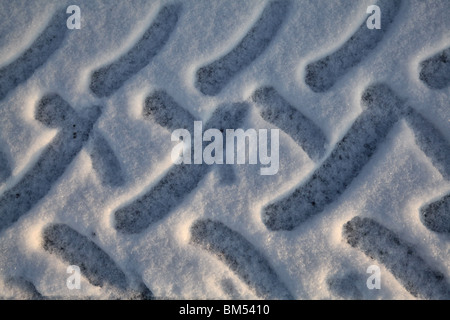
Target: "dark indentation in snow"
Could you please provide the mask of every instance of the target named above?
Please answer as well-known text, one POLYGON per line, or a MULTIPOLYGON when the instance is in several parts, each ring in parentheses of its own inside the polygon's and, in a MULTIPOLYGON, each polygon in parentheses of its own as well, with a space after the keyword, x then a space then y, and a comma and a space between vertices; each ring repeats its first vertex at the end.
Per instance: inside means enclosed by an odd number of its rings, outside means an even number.
POLYGON ((92 160, 92 164, 94 169, 98 174, 102 183, 117 187, 121 186, 125 183, 125 179, 123 171, 121 166, 115 154, 106 140, 97 130, 93 135, 93 145, 92 149, 90 153, 92 160))
POLYGON ((406 289, 414 296, 427 299, 450 299, 450 286, 447 280, 443 274, 429 266, 426 261, 418 255, 413 246, 398 237, 395 233, 369 218, 355 217, 343 226, 343 236, 351 246, 359 249, 372 259, 375 259, 385 265, 406 289))
POLYGON ((196 86, 203 94, 213 96, 218 94, 231 80, 236 75, 261 55, 270 44, 280 28, 288 12, 289 5, 289 1, 271 1, 263 11, 259 19, 237 46, 224 56, 208 65, 200 68, 196 74, 197 77, 196 86))
POLYGON ((14 186, 3 194, 0 198, 0 230, 7 228, 25 214, 44 197, 50 190, 52 186, 64 173, 66 169, 82 148, 85 143, 88 139, 93 126, 100 114, 100 107, 93 107, 89 112, 89 118, 82 117, 75 112, 70 105, 59 96, 55 94, 51 94, 42 98, 37 107, 35 113, 35 119, 50 127, 59 128, 59 131, 55 137, 42 153, 39 159, 24 177, 14 186), (79 134, 76 139, 73 139, 72 123, 77 124, 79 134))
POLYGON ((217 255, 219 259, 225 263, 234 272, 250 287, 255 290, 256 294, 265 299, 293 299, 292 295, 281 281, 264 256, 247 240, 239 233, 229 228, 220 222, 208 220, 197 220, 191 227, 191 242, 217 255))
POLYGON ((232 300, 242 300, 242 298, 235 286, 232 280, 228 278, 221 280, 221 286, 225 294, 232 300))
POLYGON ((189 130, 192 136, 193 132, 193 127, 194 123, 197 119, 194 118, 191 113, 176 103, 173 98, 164 91, 156 91, 146 98, 143 113, 144 118, 150 119, 171 132, 180 128, 189 130))
POLYGON ((337 143, 331 154, 313 174, 310 178, 291 194, 280 200, 265 207, 262 213, 262 220, 270 230, 291 230, 312 216, 322 212, 327 205, 338 199, 360 172, 376 151, 377 147, 384 141, 388 133, 399 118, 403 110, 402 102, 389 87, 383 84, 377 84, 366 89, 362 97, 362 104, 366 106, 366 110, 358 117, 341 141, 337 143))
MULTIPOLYGON (((143 117, 157 123, 171 132, 177 129, 185 129, 189 131, 192 139, 193 133, 194 121, 198 120, 188 111, 182 107, 169 95, 164 91, 154 91, 145 101, 143 112, 143 117)), ((223 184, 228 185, 233 183, 236 179, 235 171, 232 166, 226 165, 221 165, 219 168, 220 179, 223 184)))
POLYGON ((353 67, 358 64, 372 52, 383 38, 398 12, 401 5, 401 0, 380 0, 375 4, 380 7, 381 13, 381 29, 368 29, 366 25, 366 19, 355 33, 355 34, 336 51, 326 57, 307 65, 306 70, 305 83, 315 92, 323 92, 328 90, 353 67))
POLYGON ((66 20, 67 18, 64 11, 60 10, 53 17, 46 28, 33 43, 19 58, 8 65, 0 69, 0 101, 11 91, 31 77, 36 70, 47 62, 52 55, 61 45, 65 37, 67 29, 66 24, 66 20))
MULTIPOLYGON (((232 166, 233 165, 228 165, 224 164, 219 166, 219 175, 221 184, 226 185, 230 185, 236 182, 237 178, 236 172, 232 166)), ((225 151, 224 149, 224 153, 225 155, 225 151)))
POLYGON ((313 122, 292 106, 273 88, 268 87, 257 89, 252 98, 257 104, 261 117, 266 121, 275 125, 292 137, 293 140, 304 149, 313 160, 318 160, 324 155, 326 144, 326 138, 320 128, 313 122))
POLYGON ((190 165, 181 164, 172 167, 166 175, 146 194, 129 205, 119 209, 115 213, 115 225, 116 229, 124 233, 138 233, 144 230, 151 224, 158 221, 167 215, 173 209, 179 206, 182 200, 195 189, 201 180, 209 172, 209 166, 204 164, 200 165, 190 165))
MULTIPOLYGON (((126 233, 138 233, 145 229, 151 224, 158 221, 167 215, 170 211, 179 206, 183 199, 191 193, 198 185, 203 178, 210 170, 213 166, 204 164, 186 164, 174 165, 163 178, 152 187, 151 190, 132 203, 115 211, 115 225, 117 230, 126 233)), ((204 127, 204 131, 210 128, 223 129, 229 129, 238 128, 247 114, 249 107, 246 103, 233 103, 235 104, 222 105, 218 107, 204 127)), ((168 124, 169 128, 173 125, 168 124)))
POLYGON ((126 289, 126 278, 124 273, 118 268, 113 260, 93 242, 73 229, 66 225, 62 224, 54 224, 45 228, 43 235, 44 241, 43 245, 44 249, 50 253, 58 255, 65 261, 71 265, 78 265, 82 274, 93 285, 102 287, 107 284, 122 289, 126 289))
POLYGON ((429 88, 434 89, 442 89, 448 87, 450 84, 450 48, 448 48, 430 58, 424 61, 420 64, 421 68, 419 77, 429 88))
POLYGON ((413 130, 415 135, 415 139, 417 144, 430 159, 435 167, 438 169, 445 179, 450 180, 450 144, 442 134, 427 120, 420 114, 412 109, 409 109, 406 116, 406 119, 413 130))
POLYGON ((424 225, 429 229, 436 232, 450 234, 450 194, 448 194, 440 199, 436 201, 421 208, 420 211, 421 219, 424 225))
POLYGON ((181 10, 181 5, 177 4, 171 4, 163 7, 157 15, 152 24, 146 31, 143 36, 130 51, 116 61, 93 72, 90 87, 93 93, 100 97, 106 97, 111 95, 117 90, 128 80, 142 69, 147 66, 152 59, 158 54, 167 42, 178 21, 181 10))
POLYGON ((17 277, 19 278, 13 278, 9 279, 6 283, 9 287, 12 287, 20 292, 20 294, 19 299, 24 300, 42 300, 46 299, 36 288, 33 283, 21 277, 17 277))
POLYGON ((341 277, 335 276, 337 275, 331 277, 327 279, 327 284, 331 292, 336 295, 344 299, 361 300, 363 296, 360 289, 360 283, 365 285, 366 281, 359 274, 355 272, 349 272, 341 277))
POLYGON ((94 286, 105 287, 121 298, 134 299, 152 299, 152 294, 148 288, 141 284, 138 291, 129 289, 126 277, 109 255, 93 242, 70 227, 64 224, 52 224, 45 228, 43 234, 43 248, 50 253, 58 256, 70 265, 75 265, 79 267, 82 275, 94 286))
POLYGON ((0 150, 0 184, 9 178, 11 174, 11 169, 8 158, 7 157, 5 153, 0 150))

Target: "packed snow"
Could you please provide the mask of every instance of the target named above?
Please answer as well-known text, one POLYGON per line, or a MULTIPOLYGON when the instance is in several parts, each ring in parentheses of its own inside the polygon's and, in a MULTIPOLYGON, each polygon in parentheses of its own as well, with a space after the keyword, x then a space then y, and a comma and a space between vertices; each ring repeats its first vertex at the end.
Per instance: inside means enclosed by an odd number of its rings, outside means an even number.
POLYGON ((450 1, 348 0, 212 0, 53 1, 0 0, 0 299, 450 299, 450 1), (260 175, 260 164, 172 164, 172 131, 177 128, 192 130, 193 121, 202 121, 205 129, 279 129, 279 171, 272 175, 260 175), (366 8, 377 4, 381 10, 381 29, 368 29, 366 8), (67 29, 69 5, 80 7, 81 29, 67 29), (367 268, 375 264, 380 269, 380 288, 369 289, 367 268), (67 284, 73 276, 71 265, 79 266, 81 275, 78 289, 67 284))

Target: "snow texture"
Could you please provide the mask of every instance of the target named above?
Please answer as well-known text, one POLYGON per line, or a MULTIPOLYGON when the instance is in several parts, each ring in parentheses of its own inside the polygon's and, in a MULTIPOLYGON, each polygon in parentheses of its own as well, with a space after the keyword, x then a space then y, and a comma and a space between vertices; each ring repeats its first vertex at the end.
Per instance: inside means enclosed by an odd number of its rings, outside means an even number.
POLYGON ((177 129, 187 129, 193 136, 193 131, 194 121, 201 120, 193 118, 193 115, 176 103, 173 98, 164 91, 156 91, 146 98, 143 113, 143 117, 150 119, 171 132, 177 129))
POLYGON ((311 0, 192 0, 76 1, 81 10, 81 29, 68 29, 66 8, 74 3, 58 0, 0 1, 0 299, 305 299, 449 299, 450 264, 449 245, 450 200, 450 97, 449 58, 450 2, 446 0, 315 1, 311 0), (273 176, 260 176, 260 165, 173 164, 171 132, 184 127, 193 135, 193 121, 201 121, 206 129, 279 129, 279 171, 273 176), (370 264, 380 266, 381 289, 369 289, 366 284, 370 264), (69 265, 78 265, 81 270, 81 289, 68 290, 69 265), (381 29, 367 29, 370 4, 381 8, 381 29))
POLYGON ((224 56, 208 65, 201 68, 196 72, 197 78, 196 86, 203 94, 213 96, 218 94, 236 74, 245 68, 262 54, 270 44, 272 39, 275 37, 284 20, 289 8, 289 1, 285 0, 277 0, 269 3, 262 13, 260 18, 237 46, 224 56))
POLYGON ((337 200, 372 157, 375 153, 378 147, 386 137, 389 131, 398 120, 402 109, 402 102, 390 88, 383 84, 376 84, 366 89, 362 97, 362 103, 367 109, 362 113, 328 157, 304 184, 287 197, 265 207, 262 218, 266 226, 272 230, 292 230, 312 216, 322 212, 327 205, 337 200))
MULTIPOLYGON (((117 230, 127 233, 138 233, 145 229, 151 224, 156 222, 163 218, 172 210, 181 203, 188 194, 197 187, 200 182, 212 167, 204 163, 195 165, 186 164, 174 165, 155 186, 152 187, 149 192, 145 194, 132 203, 120 209, 115 212, 116 226, 117 230)), ((247 113, 249 106, 244 103, 236 103, 232 104, 219 106, 206 124, 204 129, 214 128, 222 131, 233 128, 237 129, 247 113)), ((168 127, 173 127, 170 121, 178 121, 172 118, 170 112, 166 111, 171 109, 159 108, 157 120, 162 121, 168 119, 169 123, 165 124, 168 127)))
POLYGON ((0 200, 0 230, 7 228, 28 212, 31 209, 49 192, 53 185, 64 173, 66 169, 77 155, 88 139, 93 126, 100 115, 100 107, 93 107, 90 111, 91 118, 85 119, 76 113, 70 105, 59 96, 55 94, 51 94, 43 97, 36 108, 35 119, 47 126, 53 128, 59 128, 59 132, 49 145, 45 148, 40 157, 34 165, 20 181, 1 195, 0 200))
POLYGON ((253 95, 253 99, 257 104, 261 116, 264 120, 273 124, 281 129, 291 136, 308 154, 310 158, 316 161, 322 157, 326 149, 326 137, 318 126, 299 111, 290 105, 282 96, 278 94, 274 88, 267 87, 258 89, 253 95))
POLYGON ((182 6, 178 4, 174 4, 163 7, 149 28, 135 46, 117 61, 109 65, 103 67, 95 71, 92 75, 90 87, 93 93, 100 97, 110 96, 112 94, 123 85, 123 83, 129 79, 147 65, 148 65, 152 58, 158 54, 158 53, 168 40, 177 23, 182 6))
POLYGON ((429 299, 450 299, 450 285, 442 272, 435 270, 422 259, 410 244, 399 238, 395 233, 373 220, 368 218, 355 217, 344 225, 343 234, 347 241, 350 245, 363 251, 366 255, 383 263, 412 295, 429 299))
POLYGON ((94 131, 93 144, 92 149, 90 153, 94 170, 98 173, 103 183, 116 187, 122 186, 125 182, 124 173, 118 159, 106 140, 100 133, 94 131))
POLYGON ((0 184, 8 178, 11 174, 11 170, 7 156, 0 150, 0 184))
POLYGON ((450 85, 450 48, 448 48, 430 58, 422 62, 421 65, 420 79, 428 85, 432 89, 442 89, 450 85))
POLYGON ((426 227, 433 231, 441 233, 445 233, 450 234, 450 194, 448 194, 440 199, 421 208, 420 212, 422 221, 426 227))
POLYGON ((220 222, 209 220, 197 220, 191 227, 192 242, 215 254, 229 266, 245 283, 254 288, 258 296, 265 299, 292 299, 291 295, 284 285, 280 281, 277 275, 266 260, 243 236, 229 228, 220 222))
POLYGON ((427 120, 420 114, 412 109, 408 109, 406 117, 407 121, 414 131, 416 142, 420 148, 424 151, 431 160, 434 166, 438 169, 445 179, 450 180, 450 144, 441 133, 438 129, 437 129, 427 120))
POLYGON ((58 256, 70 264, 79 266, 82 274, 88 279, 91 284, 102 287, 106 285, 114 294, 125 295, 120 298, 142 299, 152 299, 152 294, 145 285, 141 284, 140 292, 127 292, 128 286, 126 276, 116 265, 113 260, 92 241, 87 238, 65 224, 54 224, 46 227, 43 233, 43 248, 50 253, 58 256), (125 296, 127 294, 133 297, 125 296))
POLYGON ((382 12, 381 19, 381 29, 368 29, 365 21, 351 38, 336 51, 322 59, 307 65, 305 81, 314 92, 321 92, 329 90, 337 81, 347 73, 349 69, 355 66, 359 63, 371 53, 381 41, 388 30, 401 6, 401 0, 380 0, 376 2, 382 12))
POLYGON ((13 90, 19 85, 27 80, 40 67, 51 57, 53 53, 59 49, 65 38, 65 35, 67 31, 66 24, 66 17, 63 11, 59 10, 49 22, 47 27, 42 33, 24 53, 16 60, 10 64, 0 69, 0 100, 6 97, 9 92, 13 90))

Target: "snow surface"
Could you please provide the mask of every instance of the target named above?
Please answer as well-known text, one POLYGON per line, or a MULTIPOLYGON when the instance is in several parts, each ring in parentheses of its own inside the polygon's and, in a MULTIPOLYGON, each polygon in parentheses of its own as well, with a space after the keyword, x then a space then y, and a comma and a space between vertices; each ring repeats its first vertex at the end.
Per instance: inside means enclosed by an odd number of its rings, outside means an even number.
MULTIPOLYGON (((450 1, 403 1, 389 26, 375 46, 358 49, 358 38, 364 39, 366 8, 376 0, 293 1, 248 0, 118 1, 0 0, 0 297, 16 299, 60 298, 114 298, 237 299, 282 298, 307 299, 383 299, 450 298, 449 172, 450 118, 449 51, 450 43, 450 1), (162 108, 156 121, 148 110, 148 97, 157 94, 187 111, 185 118, 208 121, 219 106, 249 106, 248 113, 240 121, 240 128, 269 129, 280 128, 280 169, 275 176, 260 176, 259 165, 236 165, 229 168, 197 168, 177 178, 178 170, 171 170, 171 122, 163 126, 158 119, 168 121, 175 116, 162 108), (262 215, 272 203, 280 204, 313 177, 316 169, 326 172, 335 193, 321 203, 320 211, 283 230, 273 230, 262 215), (117 213, 150 196, 169 209, 150 218, 133 232, 123 232, 116 222, 117 213), (342 181, 332 181, 345 175, 336 168, 346 168, 345 159, 333 168, 333 155, 358 156, 350 141, 362 146, 367 138, 377 147, 361 168, 342 181), (320 75, 332 74, 333 83, 314 91, 307 82, 307 66, 323 59, 329 63, 320 75), (383 123, 382 107, 394 105, 400 109, 398 119, 387 118, 382 127, 389 131, 378 135, 367 109, 374 100, 377 121, 383 123), (319 141, 312 158, 298 142, 312 144, 300 136, 297 120, 320 131, 313 141, 319 141), (81 7, 81 30, 65 30, 66 8, 73 3, 81 7), (66 285, 68 265, 82 264, 81 290, 69 290, 66 285), (366 268, 374 264, 381 268, 381 290, 368 290, 366 268), (270 87, 270 102, 255 98, 255 91, 270 87), (198 71, 216 67, 202 85, 198 71), (375 90, 373 96, 367 96, 367 89, 387 86, 392 95, 375 90), (294 116, 276 115, 277 102, 294 116), (357 58, 338 57, 355 51, 357 58), (163 183, 165 192, 154 193, 163 183), (356 32, 356 42, 347 42, 356 32), (109 71, 105 78, 94 76, 109 71), (55 35, 53 43, 46 34, 55 35), (61 105, 65 110, 51 111, 61 105), (348 238, 357 237, 359 245, 348 238)), ((294 201, 287 212, 295 212, 304 205, 294 201)))

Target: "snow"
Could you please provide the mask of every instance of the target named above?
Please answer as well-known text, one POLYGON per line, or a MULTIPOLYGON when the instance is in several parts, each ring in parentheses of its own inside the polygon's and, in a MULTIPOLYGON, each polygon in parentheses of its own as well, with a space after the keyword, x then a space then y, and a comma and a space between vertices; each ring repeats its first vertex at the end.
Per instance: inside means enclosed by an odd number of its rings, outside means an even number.
MULTIPOLYGON (((347 42, 357 32, 364 39, 366 8, 376 1, 247 0, 122 1, 4 1, 0 2, 0 225, 0 298, 17 299, 58 298, 128 299, 149 297, 184 299, 249 299, 272 298, 317 299, 413 299, 450 297, 450 238, 445 228, 429 228, 435 221, 425 223, 422 216, 430 204, 449 199, 450 89, 448 78, 449 61, 439 60, 450 48, 450 3, 446 0, 404 0, 374 47, 361 49, 365 41, 347 42), (280 167, 277 175, 261 176, 257 165, 230 165, 232 171, 224 171, 221 165, 173 170, 170 113, 162 114, 166 127, 144 112, 148 97, 160 92, 183 110, 184 117, 231 127, 280 130, 280 167), (263 215, 267 207, 277 203, 289 222, 306 206, 293 197, 286 210, 282 202, 310 180, 316 171, 325 173, 332 188, 317 187, 313 195, 320 197, 332 189, 331 201, 323 201, 319 211, 284 228, 272 228, 263 215), (116 212, 122 212, 150 193, 153 202, 139 208, 168 208, 165 213, 146 212, 144 223, 125 232, 117 225, 116 212), (332 56, 329 72, 334 77, 332 86, 313 89, 306 79, 308 66, 328 56, 332 56), (55 112, 36 117, 44 96, 57 95, 61 105, 71 106, 69 115, 53 127, 55 112), (359 246, 351 247, 344 226, 350 221, 364 231, 367 226, 379 225, 380 236, 357 234, 359 246), (80 290, 67 289, 68 266, 86 259, 80 290), (66 8, 76 3, 81 9, 81 30, 65 30, 66 8), (109 75, 102 93, 92 85, 95 72, 111 64, 120 76, 109 75), (358 149, 370 140, 376 151, 352 167, 345 159, 338 164, 339 155, 359 158, 358 149), (381 270, 381 290, 368 290, 366 267, 376 264, 381 270), (247 106, 240 119, 222 120, 216 111, 221 107, 234 108, 247 106), (197 71, 214 67, 207 84, 221 83, 219 87, 203 91, 197 71), (171 5, 177 18, 165 18, 158 27, 151 28, 163 8, 171 5), (437 289, 427 286, 426 274, 443 274, 437 289), (170 173, 184 171, 158 193, 153 192, 170 173), (272 96, 266 104, 255 98, 255 92, 269 87, 272 96), (30 189, 30 208, 20 203, 16 194, 30 189), (367 253, 377 247, 391 252, 388 260, 367 253), (393 118, 387 118, 382 106, 398 107, 393 118), (373 106, 362 98, 370 87, 374 94, 373 106), (272 19, 263 12, 278 5, 278 15, 272 19), (260 114, 277 108, 294 115, 260 114), (47 243, 49 230, 54 230, 51 240, 59 244, 52 250, 47 243), (138 48, 155 45, 155 56, 138 48), (302 129, 313 136, 307 141, 298 136, 302 129), (344 171, 357 168, 355 173, 341 180, 344 171), (202 227, 209 230, 201 237, 193 231, 202 227), (50 42, 45 30, 62 42, 50 42), (140 41, 147 34, 158 43, 140 41), (414 256, 402 255, 409 245, 414 256), (43 157, 47 162, 42 171, 38 166, 43 157), (264 43, 264 49, 251 47, 255 43, 264 43), (338 54, 357 52, 357 58, 338 54), (349 67, 338 66, 343 57, 349 67), (410 280, 418 291, 404 284, 410 280), (346 151, 339 149, 347 138, 346 151)), ((448 203, 441 202, 438 221, 449 221, 448 203)), ((382 14, 385 1, 379 0, 382 14)))

